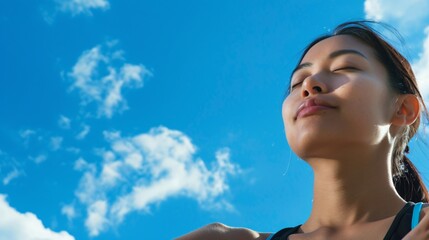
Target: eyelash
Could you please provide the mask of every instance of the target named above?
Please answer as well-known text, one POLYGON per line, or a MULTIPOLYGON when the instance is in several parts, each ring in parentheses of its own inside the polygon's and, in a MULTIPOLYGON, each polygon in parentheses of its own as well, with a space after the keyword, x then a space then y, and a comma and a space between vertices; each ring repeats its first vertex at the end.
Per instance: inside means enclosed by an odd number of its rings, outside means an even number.
POLYGON ((360 70, 358 68, 350 66, 346 66, 344 67, 338 68, 332 71, 334 72, 342 70, 360 70))
POLYGON ((301 82, 296 83, 293 85, 292 85, 290 89, 291 91, 295 89, 293 88, 295 88, 299 85, 302 84, 303 81, 299 81, 301 82))
MULTIPOLYGON (((346 66, 344 67, 338 68, 332 71, 333 72, 335 72, 343 70, 359 70, 358 68, 350 66, 346 66)), ((293 91, 296 87, 303 83, 303 81, 300 81, 296 83, 290 87, 289 92, 293 91)))

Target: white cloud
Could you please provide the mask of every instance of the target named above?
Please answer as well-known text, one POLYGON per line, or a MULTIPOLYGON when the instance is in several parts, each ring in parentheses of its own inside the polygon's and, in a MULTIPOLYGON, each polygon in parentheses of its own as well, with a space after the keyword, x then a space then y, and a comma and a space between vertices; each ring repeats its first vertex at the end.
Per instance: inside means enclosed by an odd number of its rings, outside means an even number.
POLYGON ((102 185, 109 186, 113 186, 120 180, 121 180, 120 168, 122 167, 123 163, 120 161, 114 161, 112 162, 106 162, 104 163, 101 171, 100 180, 102 184, 102 185))
POLYGON ((55 136, 57 137, 51 137, 51 142, 50 142, 52 150, 55 151, 59 150, 61 147, 63 141, 63 137, 55 136))
POLYGON ((36 132, 35 131, 30 129, 26 129, 26 130, 19 131, 21 132, 19 133, 22 138, 27 139, 31 136, 36 134, 36 132))
POLYGON ((108 205, 107 207, 107 202, 102 200, 98 200, 90 205, 87 211, 88 211, 88 216, 85 222, 85 226, 89 229, 89 232, 90 236, 95 236, 99 235, 100 232, 106 228, 107 222, 106 216, 108 205))
POLYGON ((381 1, 379 0, 366 0, 364 4, 365 14, 366 12, 366 18, 371 19, 373 19, 379 21, 379 20, 383 19, 384 12, 381 6, 381 1))
POLYGON ((29 159, 33 161, 37 164, 39 164, 47 160, 47 156, 43 154, 39 154, 41 155, 37 155, 36 157, 29 157, 29 159))
POLYGON ((210 169, 203 160, 194 156, 197 149, 192 143, 188 136, 179 131, 169 129, 163 126, 151 129, 148 133, 144 133, 131 137, 122 137, 120 132, 104 132, 104 136, 110 144, 110 149, 103 149, 98 151, 103 160, 99 167, 80 158, 75 163, 75 169, 83 172, 76 195, 80 203, 87 207, 87 215, 85 224, 91 236, 95 236, 109 228, 121 223, 128 213, 136 211, 149 211, 152 206, 175 196, 184 196, 197 200, 201 206, 207 209, 216 208, 233 209, 232 205, 222 198, 222 194, 228 190, 227 180, 229 176, 234 175, 240 172, 239 167, 230 161, 230 153, 228 148, 220 148, 215 155, 215 161, 211 162, 210 169))
POLYGON ((73 220, 76 216, 77 215, 76 212, 75 208, 73 204, 68 204, 70 205, 64 205, 61 210, 61 213, 65 215, 66 215, 66 216, 69 221, 73 220))
MULTIPOLYGON (((93 165, 87 163, 83 158, 80 158, 76 160, 74 165, 74 169, 78 171, 84 171, 92 168, 93 165)), ((94 169, 93 171, 95 171, 94 169)))
POLYGON ((429 11, 429 2, 426 0, 410 0, 406 1, 400 0, 366 0, 364 4, 366 18, 375 20, 388 22, 396 26, 400 26, 401 32, 405 32, 409 29, 414 30, 418 29, 422 27, 425 20, 429 19, 427 12, 429 11))
POLYGON ((110 5, 108 0, 56 0, 58 8, 62 11, 65 12, 69 12, 73 15, 84 14, 92 15, 92 10, 98 9, 105 10, 109 9, 110 5))
POLYGON ((21 172, 16 169, 14 169, 8 173, 3 179, 3 183, 4 185, 8 185, 10 182, 12 180, 16 178, 21 175, 21 172))
POLYGON ((0 194, 0 210, 1 214, 0 221, 0 239, 17 240, 41 240, 39 239, 48 240, 72 240, 75 238, 68 233, 64 231, 59 232, 55 232, 50 229, 45 227, 42 222, 37 216, 29 212, 21 213, 12 208, 6 200, 6 196, 0 194))
POLYGON ((83 128, 76 137, 76 139, 81 140, 83 140, 87 135, 90 131, 90 126, 85 124, 81 127, 83 128))
POLYGON ((25 174, 24 169, 23 171, 22 163, 18 162, 16 159, 5 152, 0 150, 0 178, 2 178, 2 181, 3 185, 8 185, 12 180, 17 178, 18 177, 25 174))
POLYGON ((411 65, 413 65, 413 69, 416 75, 416 77, 418 81, 418 85, 421 91, 422 96, 425 98, 425 102, 429 106, 428 102, 429 98, 429 27, 425 28, 426 37, 423 43, 423 52, 419 54, 419 58, 411 65))
POLYGON ((29 129, 25 129, 27 130, 21 130, 19 133, 20 137, 24 140, 24 145, 28 145, 28 144, 30 140, 30 138, 31 138, 36 135, 36 131, 29 129))
POLYGON ((99 191, 103 191, 103 189, 100 189, 98 185, 102 185, 97 182, 97 180, 95 176, 94 177, 95 172, 95 168, 91 168, 89 171, 85 172, 83 176, 80 180, 79 186, 77 192, 76 190, 76 195, 81 203, 87 204, 87 205, 93 202, 98 198, 103 197, 103 192, 99 193, 99 191))
POLYGON ((70 119, 62 115, 59 118, 58 123, 59 127, 65 129, 70 129, 71 121, 70 119))
POLYGON ((121 112, 129 108, 123 94, 124 89, 132 89, 141 88, 145 77, 151 76, 151 72, 142 65, 135 65, 128 63, 123 63, 123 58, 118 59, 116 55, 118 51, 110 51, 116 44, 106 44, 106 51, 102 53, 102 46, 97 46, 89 50, 83 52, 74 66, 72 70, 68 75, 73 82, 71 89, 79 92, 81 99, 81 105, 86 106, 93 103, 97 106, 97 116, 111 118, 117 112, 121 112), (116 67, 114 62, 121 62, 121 66, 116 67), (100 74, 104 72, 106 74, 100 74))
POLYGON ((65 150, 68 152, 76 154, 80 153, 82 151, 78 148, 74 147, 67 147, 65 150))

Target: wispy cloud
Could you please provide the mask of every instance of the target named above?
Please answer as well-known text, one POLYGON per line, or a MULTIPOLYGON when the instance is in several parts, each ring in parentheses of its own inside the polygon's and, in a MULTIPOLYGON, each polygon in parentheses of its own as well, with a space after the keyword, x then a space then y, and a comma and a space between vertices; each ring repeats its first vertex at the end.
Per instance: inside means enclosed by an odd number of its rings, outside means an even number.
POLYGON ((0 178, 2 178, 2 181, 3 185, 7 185, 14 179, 22 175, 24 175, 24 171, 21 163, 7 153, 1 150, 0 151, 0 178))
POLYGON ((109 228, 121 223, 127 214, 136 211, 149 211, 152 206, 175 196, 184 196, 197 200, 204 209, 226 209, 231 210, 232 206, 222 198, 222 194, 229 189, 227 178, 240 172, 240 167, 230 162, 230 152, 228 148, 221 148, 215 154, 215 159, 209 168, 201 158, 195 156, 197 148, 186 135, 179 131, 160 126, 152 129, 149 132, 130 137, 122 137, 120 132, 104 132, 105 138, 110 144, 110 149, 99 149, 98 152, 103 160, 101 164, 89 163, 80 157, 75 163, 75 169, 83 172, 76 194, 79 201, 87 210, 87 214, 85 224, 91 236, 95 236, 109 228))
POLYGON ((131 64, 126 62, 122 55, 122 50, 112 51, 115 45, 114 41, 106 43, 104 47, 101 45, 96 46, 89 50, 83 52, 74 66, 72 70, 68 75, 72 81, 71 90, 79 92, 82 107, 86 107, 92 103, 96 105, 97 112, 95 116, 111 118, 115 113, 125 111, 128 107, 127 102, 123 95, 124 89, 134 89, 143 87, 143 81, 146 77, 151 76, 151 72, 146 67, 141 64, 131 64))
POLYGON ((21 137, 25 139, 37 133, 35 131, 30 129, 25 129, 27 130, 21 130, 19 134, 20 134, 21 137))
POLYGON ((65 116, 61 115, 58 120, 58 124, 60 128, 65 129, 70 129, 71 121, 70 119, 65 116))
POLYGON ((61 209, 61 213, 65 215, 66 215, 67 219, 70 221, 74 219, 77 215, 76 210, 74 204, 67 204, 69 205, 64 205, 61 209))
POLYGON ((44 154, 40 154, 35 157, 31 157, 31 156, 28 158, 37 164, 39 164, 47 160, 47 156, 44 154))
MULTIPOLYGON (((36 164, 44 163, 48 158, 50 152, 58 151, 64 148, 64 137, 60 136, 54 135, 50 132, 42 129, 34 130, 26 129, 19 131, 19 135, 23 141, 22 143, 26 152, 28 153, 27 158, 29 160, 36 164)), ((68 118, 61 115, 57 123, 58 123, 59 128, 67 129, 72 126, 68 124, 72 121, 68 118)), ((67 150, 71 148, 66 146, 67 150)))
POLYGON ((42 6, 40 10, 41 10, 41 14, 46 23, 51 24, 55 22, 57 15, 62 14, 69 14, 73 17, 79 15, 92 16, 96 10, 106 11, 110 8, 110 4, 108 0, 49 0, 48 6, 42 6))
POLYGON ((8 185, 10 181, 16 178, 20 175, 21 175, 21 172, 16 169, 16 168, 14 169, 7 174, 3 179, 3 183, 4 185, 8 185))
POLYGON ((18 212, 12 207, 9 204, 6 200, 6 196, 1 194, 0 195, 0 210, 1 214, 0 221, 0 239, 16 240, 20 240, 24 239, 29 240, 37 240, 41 239, 48 240, 72 240, 75 238, 68 233, 64 231, 59 232, 55 232, 50 229, 45 227, 40 219, 34 214, 29 212, 23 213, 18 212))
POLYGON ((23 145, 27 148, 33 148, 42 147, 39 145, 43 145, 45 148, 45 141, 48 137, 47 138, 48 133, 47 132, 42 130, 29 129, 19 130, 19 135, 23 141, 23 145))
POLYGON ((72 13, 70 14, 74 15, 83 14, 92 15, 92 11, 98 9, 102 10, 106 10, 109 9, 110 5, 108 0, 56 0, 57 6, 60 11, 72 13))
POLYGON ((76 139, 81 140, 82 140, 87 136, 90 131, 90 129, 91 129, 89 125, 83 124, 82 126, 82 130, 76 135, 76 139))
POLYGON ((31 137, 35 135, 36 135, 36 131, 29 129, 24 129, 26 130, 21 130, 19 133, 20 137, 24 140, 24 145, 27 145, 29 142, 31 137))
POLYGON ((63 137, 57 136, 53 137, 52 136, 50 142, 51 148, 54 152, 55 151, 59 150, 61 148, 63 140, 63 137))

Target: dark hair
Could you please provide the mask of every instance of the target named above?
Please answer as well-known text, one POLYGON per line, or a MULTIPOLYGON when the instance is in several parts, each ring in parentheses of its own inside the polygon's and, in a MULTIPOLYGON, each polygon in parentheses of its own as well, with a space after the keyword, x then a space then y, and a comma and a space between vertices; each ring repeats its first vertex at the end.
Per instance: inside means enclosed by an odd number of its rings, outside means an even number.
MULTIPOLYGON (((305 48, 298 64, 299 64, 308 51, 316 44, 323 40, 334 36, 343 35, 351 36, 361 41, 373 49, 377 58, 384 66, 388 74, 390 86, 397 94, 412 94, 417 97, 423 110, 421 113, 428 119, 429 114, 417 85, 416 79, 410 64, 405 57, 383 38, 382 34, 369 25, 376 24, 389 30, 394 34, 402 41, 402 39, 397 31, 392 27, 386 24, 372 21, 352 21, 338 25, 331 34, 324 35, 314 40, 305 48)), ((416 133, 420 123, 421 114, 415 121, 412 125, 406 127, 401 133, 394 146, 394 151, 392 155, 392 177, 398 194, 406 201, 421 202, 419 201, 428 202, 429 198, 428 191, 423 182, 423 181, 414 165, 405 154, 409 152, 408 142, 416 133)))

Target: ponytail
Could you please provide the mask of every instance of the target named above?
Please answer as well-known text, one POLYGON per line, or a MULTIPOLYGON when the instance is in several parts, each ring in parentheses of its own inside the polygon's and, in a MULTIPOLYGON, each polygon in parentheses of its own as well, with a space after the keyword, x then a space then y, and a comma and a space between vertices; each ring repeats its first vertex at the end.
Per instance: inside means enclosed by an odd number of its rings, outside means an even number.
POLYGON ((406 201, 411 201, 416 203, 419 202, 428 202, 429 196, 428 191, 421 177, 416 168, 409 158, 404 154, 402 159, 403 165, 403 169, 401 174, 393 178, 396 190, 401 197, 406 201))

